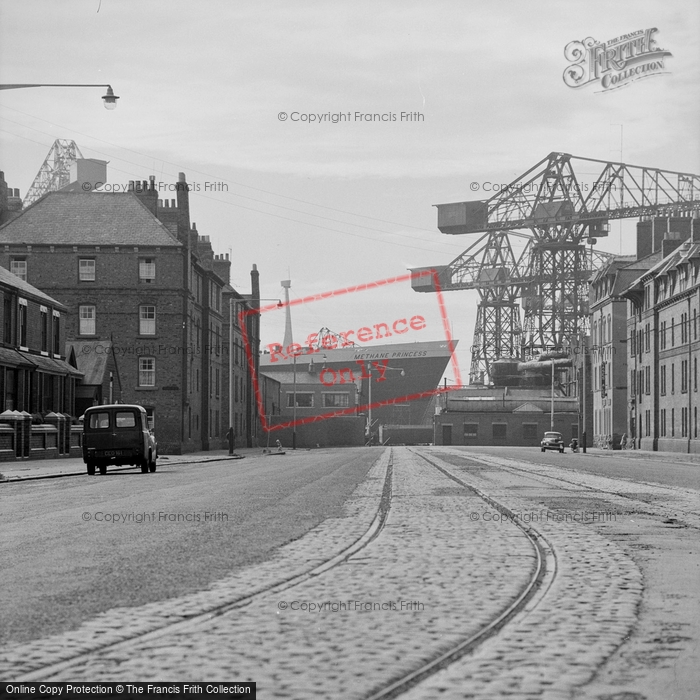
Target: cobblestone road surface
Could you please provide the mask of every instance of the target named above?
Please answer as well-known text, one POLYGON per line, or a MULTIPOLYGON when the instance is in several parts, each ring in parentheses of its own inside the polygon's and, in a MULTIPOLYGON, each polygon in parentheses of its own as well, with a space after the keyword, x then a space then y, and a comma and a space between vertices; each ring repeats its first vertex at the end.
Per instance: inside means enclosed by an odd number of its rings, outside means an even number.
MULTIPOLYGON (((414 449, 394 448, 392 504, 384 527, 375 539, 348 560, 291 587, 268 590, 274 584, 307 571, 362 537, 378 511, 389 454, 387 450, 349 501, 341 517, 328 520, 301 539, 282 548, 271 561, 244 570, 201 593, 138 608, 114 610, 70 633, 0 650, 0 677, 14 681, 26 678, 60 680, 168 680, 203 681, 218 679, 257 681, 260 698, 366 698, 473 635, 507 608, 530 580, 535 567, 535 550, 521 527, 478 496, 426 462, 414 449), (241 605, 221 615, 200 617, 209 609, 240 599, 241 605), (46 666, 97 648, 94 653, 48 670, 46 666), (121 639, 128 641, 100 649, 121 639)), ((640 571, 620 547, 582 523, 544 519, 528 525, 543 538, 553 554, 544 587, 497 635, 401 695, 410 700, 429 698, 566 698, 586 682, 631 632, 643 589, 640 571)), ((453 450, 423 450, 430 460, 517 514, 532 510, 531 495, 539 491, 590 493, 590 488, 611 488, 605 477, 585 476, 591 483, 562 485, 560 469, 542 468, 537 485, 529 477, 510 474, 497 478, 498 459, 490 457, 491 465, 460 458, 453 450)))

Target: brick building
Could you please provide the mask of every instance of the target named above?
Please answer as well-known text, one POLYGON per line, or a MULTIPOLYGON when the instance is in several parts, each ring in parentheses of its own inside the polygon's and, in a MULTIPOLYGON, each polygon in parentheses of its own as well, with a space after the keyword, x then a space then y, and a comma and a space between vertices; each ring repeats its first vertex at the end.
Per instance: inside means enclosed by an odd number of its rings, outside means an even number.
MULTIPOLYGON (((148 182, 131 182, 127 193, 88 192, 74 185, 46 195, 0 228, 0 264, 60 300, 68 309, 66 333, 70 342, 103 354, 112 353, 118 364, 122 401, 145 406, 163 452, 178 453, 224 447, 228 416, 228 386, 227 299, 237 295, 229 286, 230 259, 214 254, 208 237, 197 234, 196 225, 190 222, 188 185, 182 172, 175 186, 177 200, 159 200, 154 177, 148 182)), ((255 422, 247 416, 241 434, 246 441, 255 422)), ((259 323, 251 322, 252 341, 259 344, 259 323)), ((238 295, 237 304, 251 304, 245 297, 238 295)))
POLYGON ((592 405, 592 444, 596 447, 616 449, 620 447, 622 436, 628 434, 627 357, 627 300, 622 294, 627 288, 648 266, 647 261, 637 261, 636 256, 618 256, 598 270, 591 279, 589 300, 591 339, 590 345, 592 405))
POLYGON ((700 452, 700 441, 698 437, 698 360, 700 349, 700 231, 697 219, 684 219, 685 226, 671 225, 678 230, 666 230, 658 260, 632 282, 623 295, 629 300, 627 333, 629 338, 628 371, 629 432, 639 449, 695 453, 700 452))
POLYGON ((0 346, 0 411, 22 411, 32 414, 47 414, 53 412, 74 416, 75 388, 77 380, 82 376, 75 365, 68 362, 64 354, 66 327, 66 307, 30 284, 0 266, 0 293, 2 300, 0 324, 3 330, 2 342, 0 346))
MULTIPOLYGON (((434 417, 434 445, 521 446, 539 447, 544 432, 551 429, 551 392, 546 388, 525 388, 506 386, 493 387, 470 385, 444 393, 440 410, 434 417)), ((564 396, 558 390, 554 399, 554 430, 562 433, 566 446, 574 437, 578 438, 578 400, 574 397, 564 396)))
POLYGON ((362 402, 357 385, 351 382, 341 387, 331 387, 321 382, 318 369, 314 370, 308 363, 300 364, 297 371, 276 372, 268 375, 262 372, 261 381, 273 384, 270 389, 277 391, 278 414, 268 414, 268 422, 271 426, 284 425, 288 427, 270 431, 269 438, 272 445, 279 439, 286 448, 292 446, 294 433, 297 447, 361 446, 365 443, 367 418, 366 413, 357 413, 362 402), (336 411, 350 414, 328 417, 336 411))

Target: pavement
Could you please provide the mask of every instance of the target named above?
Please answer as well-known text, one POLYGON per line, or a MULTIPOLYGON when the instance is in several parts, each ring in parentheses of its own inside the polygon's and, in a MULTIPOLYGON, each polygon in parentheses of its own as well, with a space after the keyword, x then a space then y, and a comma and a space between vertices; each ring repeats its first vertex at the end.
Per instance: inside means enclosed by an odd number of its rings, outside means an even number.
MULTIPOLYGON (((37 460, 11 461, 0 463, 0 481, 12 481, 53 478, 86 474, 86 467, 81 457, 64 458, 37 460)), ((196 452, 179 455, 159 455, 157 462, 160 468, 170 465, 183 464, 198 464, 217 461, 223 461, 240 459, 249 455, 262 455, 262 448, 237 448, 234 456, 230 456, 227 450, 220 450, 196 452)), ((120 471, 139 470, 138 466, 110 466, 107 471, 120 471)))
MULTIPOLYGON (((0 482, 34 479, 42 479, 86 474, 86 467, 81 457, 69 458, 0 462, 0 482)), ((180 464, 195 464, 234 459, 250 456, 262 456, 263 448, 237 448, 234 457, 230 457, 227 450, 201 451, 179 455, 160 455, 157 463, 162 466, 180 464)), ((657 452, 638 450, 605 450, 597 448, 587 448, 586 454, 594 457, 644 459, 652 459, 677 463, 700 464, 700 454, 692 454, 672 452, 657 452)), ((138 467, 127 466, 123 467, 109 467, 109 471, 125 471, 138 469, 138 467)))

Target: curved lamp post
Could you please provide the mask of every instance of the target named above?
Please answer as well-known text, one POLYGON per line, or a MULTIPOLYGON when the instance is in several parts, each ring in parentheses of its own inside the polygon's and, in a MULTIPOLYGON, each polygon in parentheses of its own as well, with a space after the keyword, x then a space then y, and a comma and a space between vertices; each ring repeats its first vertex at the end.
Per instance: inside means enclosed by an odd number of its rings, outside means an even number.
POLYGON ((29 88, 42 87, 107 87, 107 92, 102 98, 106 109, 113 110, 116 108, 119 97, 115 95, 110 85, 100 84, 0 84, 0 90, 29 88))

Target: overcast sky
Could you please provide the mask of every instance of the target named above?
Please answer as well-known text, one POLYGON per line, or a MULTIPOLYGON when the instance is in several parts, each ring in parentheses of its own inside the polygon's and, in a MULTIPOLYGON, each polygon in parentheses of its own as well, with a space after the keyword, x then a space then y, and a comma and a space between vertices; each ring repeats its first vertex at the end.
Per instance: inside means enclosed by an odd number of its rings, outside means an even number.
MULTIPOLYGON (((396 1, 273 2, 150 0, 0 0, 0 83, 110 83, 121 100, 113 112, 102 108, 100 89, 32 89, 0 92, 0 165, 10 186, 26 193, 55 139, 75 139, 84 156, 108 160, 108 181, 114 186, 155 174, 157 182, 174 182, 180 170, 200 189, 191 194, 191 216, 201 234, 209 235, 216 252, 233 252, 232 282, 242 293, 249 291, 251 265, 258 264, 264 298, 281 298, 280 280, 291 277, 293 298, 406 274, 409 267, 449 263, 473 241, 467 236, 445 236, 436 229, 436 203, 488 198, 484 183, 508 183, 553 151, 687 172, 700 172, 700 5, 694 0, 643 1, 396 1), (566 44, 589 37, 601 41, 655 27, 657 46, 671 52, 664 74, 604 93, 599 83, 574 90, 563 82, 566 44), (293 114, 349 113, 353 119, 336 123, 295 121, 293 114), (355 121, 354 113, 396 115, 396 121, 355 121), (401 112, 423 114, 423 121, 400 121, 401 112)), ((343 298, 343 303, 308 304, 294 309, 295 340, 326 325, 339 332, 382 321, 424 314, 428 326, 405 341, 444 338, 435 296, 414 293, 406 282, 343 298)), ((464 381, 468 373, 477 293, 453 291, 445 296, 454 336, 462 342, 458 356, 464 381)), ((602 251, 634 253, 634 224, 614 224, 602 251)), ((263 316, 263 342, 282 341, 283 320, 279 311, 263 316)))

